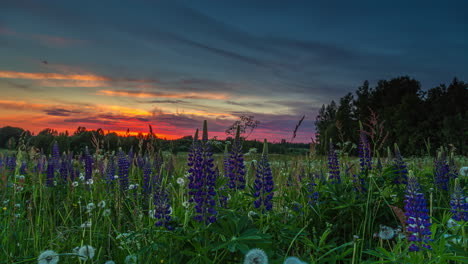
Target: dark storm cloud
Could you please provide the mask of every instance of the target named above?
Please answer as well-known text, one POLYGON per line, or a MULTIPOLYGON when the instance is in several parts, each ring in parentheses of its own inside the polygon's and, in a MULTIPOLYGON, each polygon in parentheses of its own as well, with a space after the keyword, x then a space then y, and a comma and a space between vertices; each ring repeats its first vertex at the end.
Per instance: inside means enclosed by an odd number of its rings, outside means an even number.
POLYGON ((69 116, 73 114, 77 114, 82 112, 79 111, 69 110, 61 108, 54 108, 50 109, 47 109, 43 111, 48 115, 53 116, 69 116))

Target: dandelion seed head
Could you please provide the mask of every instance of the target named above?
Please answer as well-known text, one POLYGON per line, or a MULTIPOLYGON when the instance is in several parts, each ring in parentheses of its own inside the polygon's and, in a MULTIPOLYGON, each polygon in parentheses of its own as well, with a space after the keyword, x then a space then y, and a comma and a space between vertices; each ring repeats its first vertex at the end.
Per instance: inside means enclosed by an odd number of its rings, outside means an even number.
POLYGON ((395 230, 392 228, 384 225, 380 225, 380 229, 378 235, 378 237, 382 239, 383 240, 389 240, 393 238, 395 234, 395 230))
POLYGON ((84 222, 81 226, 81 228, 91 228, 92 224, 91 220, 84 222))
POLYGON ((286 258, 286 259, 283 264, 306 264, 306 262, 301 261, 299 258, 295 257, 290 257, 286 258))
POLYGON ((39 255, 37 261, 38 259, 38 264, 57 264, 59 260, 59 256, 58 255, 55 251, 51 250, 46 250, 39 255))
POLYGON ((79 258, 84 261, 88 260, 93 258, 95 254, 95 250, 92 246, 86 245, 84 246, 83 246, 78 250, 79 258))
POLYGON ((99 202, 98 205, 99 208, 105 208, 106 206, 106 201, 103 200, 99 202))
POLYGON ((455 219, 450 218, 447 223, 447 227, 451 230, 453 231, 457 230, 460 226, 460 224, 454 220, 455 219))
POLYGON ((257 249, 252 249, 245 255, 244 264, 268 264, 268 258, 265 252, 261 249, 255 248, 257 249))
POLYGON ((177 177, 177 183, 181 186, 183 186, 185 183, 184 179, 179 177, 178 179, 177 177))
POLYGON ((86 207, 87 211, 89 212, 95 209, 96 207, 94 203, 89 203, 86 207))
POLYGON ((130 255, 126 256, 125 260, 125 264, 136 264, 137 262, 137 256, 135 255, 130 255))

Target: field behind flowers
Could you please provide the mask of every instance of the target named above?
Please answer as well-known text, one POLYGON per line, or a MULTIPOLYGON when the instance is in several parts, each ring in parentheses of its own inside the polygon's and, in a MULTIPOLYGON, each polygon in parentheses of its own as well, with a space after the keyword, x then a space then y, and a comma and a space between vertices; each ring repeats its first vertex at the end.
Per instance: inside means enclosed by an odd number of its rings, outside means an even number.
POLYGON ((467 263, 467 203, 465 194, 467 178, 460 175, 460 167, 468 164, 468 157, 451 155, 450 151, 441 151, 439 157, 422 157, 402 158, 397 149, 378 159, 369 153, 356 157, 350 157, 331 148, 329 156, 303 155, 268 155, 267 142, 262 153, 243 154, 242 141, 236 140, 227 146, 227 154, 214 156, 210 151, 211 143, 204 134, 200 140, 195 140, 191 152, 174 155, 144 149, 108 153, 104 148, 92 153, 86 149, 81 153, 61 152, 56 144, 50 157, 26 148, 1 154, 0 263, 104 263, 111 260, 117 263, 243 263, 245 255, 250 249, 261 248, 269 258, 269 263, 283 263, 286 257, 295 256, 305 263, 467 263))

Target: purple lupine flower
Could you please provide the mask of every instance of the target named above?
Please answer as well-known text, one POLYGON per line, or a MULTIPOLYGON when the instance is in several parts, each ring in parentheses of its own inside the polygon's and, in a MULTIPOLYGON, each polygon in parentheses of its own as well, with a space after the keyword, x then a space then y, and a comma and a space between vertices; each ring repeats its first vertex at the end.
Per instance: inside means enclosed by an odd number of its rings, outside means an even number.
POLYGON ((108 159, 106 169, 106 183, 113 188, 114 181, 115 177, 115 159, 114 155, 112 155, 108 157, 108 159))
POLYGON ((407 232, 410 233, 408 239, 411 243, 408 251, 419 251, 421 246, 431 250, 431 248, 429 244, 431 232, 430 229, 431 224, 429 220, 428 211, 425 198, 417 181, 414 175, 410 175, 407 185, 405 199, 405 204, 404 208, 406 217, 407 228, 407 232))
POLYGON ((308 204, 311 206, 318 204, 319 194, 319 193, 317 190, 317 185, 315 181, 316 176, 312 176, 309 183, 307 185, 308 195, 308 204))
POLYGON ((394 169, 394 178, 393 183, 396 184, 406 184, 408 180, 408 172, 406 164, 404 161, 402 156, 397 145, 395 143, 395 154, 393 167, 394 169))
POLYGON ((86 147, 85 150, 85 155, 84 159, 85 167, 84 165, 85 171, 85 180, 87 181, 91 179, 92 177, 93 165, 93 161, 92 157, 89 152, 88 147, 86 147))
POLYGON ((159 186, 155 188, 154 199, 154 203, 155 207, 154 212, 154 217, 158 221, 154 224, 157 226, 163 226, 169 230, 170 230, 174 229, 170 223, 172 219, 171 215, 172 213, 172 209, 170 205, 170 201, 167 190, 163 188, 159 186))
POLYGON ((364 178, 359 174, 360 175, 353 174, 352 178, 354 189, 354 190, 358 192, 363 193, 367 192, 366 183, 364 178))
POLYGON ((19 171, 21 175, 22 175, 26 174, 26 169, 27 165, 26 161, 23 161, 21 167, 20 166, 20 171, 19 171))
POLYGON ((227 174, 229 178, 229 188, 236 190, 240 190, 245 189, 245 173, 244 158, 242 150, 242 146, 240 138, 240 128, 238 125, 235 139, 229 156, 228 163, 227 174))
POLYGON ((450 168, 448 162, 447 164, 446 155, 444 151, 440 151, 434 163, 435 167, 434 176, 434 178, 437 188, 446 191, 448 190, 450 168))
POLYGON ((271 200, 272 200, 274 194, 273 190, 274 188, 274 184, 273 177, 270 165, 268 159, 268 144, 266 138, 264 141, 263 151, 262 155, 257 164, 256 174, 256 178, 254 184, 254 191, 255 191, 253 196, 257 198, 254 202, 255 208, 261 208, 262 212, 271 210, 273 205, 271 200))
POLYGON ((329 180, 333 183, 340 183, 341 181, 339 163, 338 157, 333 145, 331 141, 330 141, 328 157, 329 176, 329 180))
POLYGON ((10 157, 7 156, 6 164, 6 168, 10 170, 15 170, 16 166, 16 157, 17 156, 13 155, 10 157))
POLYGON ((362 173, 367 172, 372 170, 372 158, 370 144, 367 138, 367 136, 365 132, 361 128, 358 147, 358 154, 360 161, 360 168, 362 173))
POLYGON ((54 186, 54 173, 55 171, 54 166, 54 162, 53 158, 51 158, 48 160, 47 167, 46 182, 46 186, 50 187, 54 186))
POLYGON ((216 175, 213 162, 214 161, 210 143, 208 140, 207 123, 205 119, 203 127, 203 134, 202 141, 198 141, 198 130, 196 131, 191 150, 188 157, 189 175, 189 182, 188 186, 190 190, 189 194, 191 197, 189 201, 195 203, 195 220, 207 224, 215 222, 217 213, 215 209, 216 203, 214 198, 216 195, 215 187, 216 181, 216 175))
POLYGON ((128 176, 129 178, 129 160, 123 151, 120 149, 118 153, 118 167, 120 187, 121 190, 124 191, 128 189, 129 181, 128 176))
POLYGON ((143 192, 146 194, 150 194, 152 191, 153 187, 152 176, 152 172, 151 163, 147 158, 143 167, 143 192))
POLYGON ((468 221, 468 204, 462 188, 461 187, 457 178, 455 182, 454 190, 450 201, 451 209, 452 215, 453 213, 452 219, 458 221, 468 221))
POLYGON ((54 141, 52 148, 52 159, 54 163, 54 168, 58 170, 60 167, 60 153, 59 146, 57 141, 54 141))

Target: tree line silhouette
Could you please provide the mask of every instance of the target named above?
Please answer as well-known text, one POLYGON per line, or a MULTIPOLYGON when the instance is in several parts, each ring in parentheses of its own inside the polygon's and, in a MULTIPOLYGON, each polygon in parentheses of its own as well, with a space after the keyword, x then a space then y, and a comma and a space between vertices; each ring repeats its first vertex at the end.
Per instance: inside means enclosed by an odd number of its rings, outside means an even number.
POLYGON ((361 121, 362 128, 371 139, 375 150, 382 152, 387 146, 391 146, 396 143, 404 155, 418 155, 429 154, 433 155, 438 147, 443 146, 455 148, 458 154, 466 154, 468 150, 468 84, 455 78, 448 86, 442 84, 426 91, 422 90, 420 82, 407 76, 403 76, 389 80, 380 80, 375 87, 370 87, 369 82, 365 81, 354 93, 349 93, 339 99, 338 103, 332 101, 327 105, 322 106, 316 119, 316 140, 318 144, 318 150, 323 153, 327 151, 330 140, 342 147, 358 143, 360 126, 361 121))

